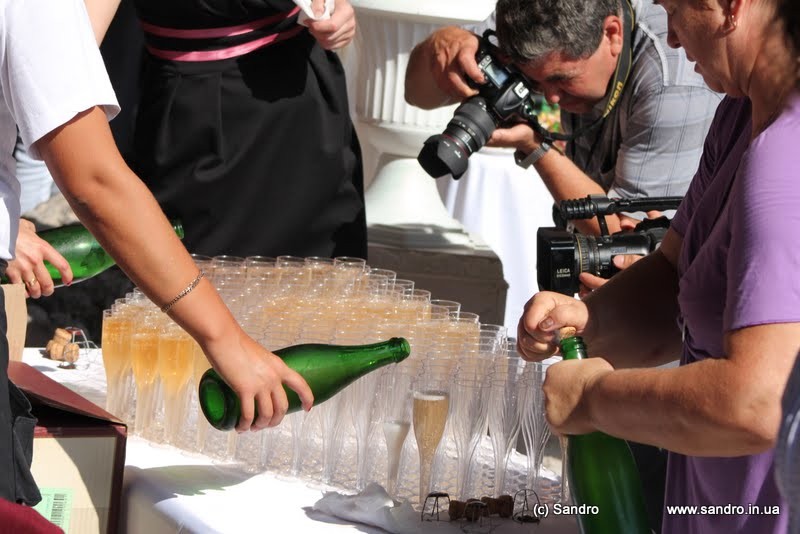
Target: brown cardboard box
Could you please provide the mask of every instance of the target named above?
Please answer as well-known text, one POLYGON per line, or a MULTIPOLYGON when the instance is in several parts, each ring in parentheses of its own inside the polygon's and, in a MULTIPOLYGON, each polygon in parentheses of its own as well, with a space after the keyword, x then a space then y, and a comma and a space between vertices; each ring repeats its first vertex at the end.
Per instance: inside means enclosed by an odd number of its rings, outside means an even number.
POLYGON ((46 517, 63 528, 67 534, 102 533, 113 533, 117 531, 126 443, 126 427, 121 421, 81 396, 46 376, 36 369, 21 362, 10 362, 9 377, 31 400, 34 414, 38 420, 34 436, 32 472, 44 499, 36 508, 46 517))
POLYGON ((21 361, 25 341, 27 325, 27 310, 24 284, 3 284, 0 286, 4 294, 5 308, 7 320, 7 337, 9 345, 9 357, 11 361, 21 361))

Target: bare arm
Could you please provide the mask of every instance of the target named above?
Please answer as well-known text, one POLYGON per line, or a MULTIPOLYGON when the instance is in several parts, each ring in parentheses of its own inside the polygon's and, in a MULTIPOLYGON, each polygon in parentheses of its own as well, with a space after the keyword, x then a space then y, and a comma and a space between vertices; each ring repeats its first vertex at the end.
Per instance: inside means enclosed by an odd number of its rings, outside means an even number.
MULTIPOLYGON (((591 194, 606 194, 602 187, 572 162, 569 158, 552 148, 535 163, 534 167, 556 203, 571 199, 583 198, 591 194)), ((487 145, 492 146, 510 147, 521 150, 524 154, 529 154, 540 146, 542 140, 528 125, 521 124, 508 128, 500 128, 494 131, 487 145)), ((575 227, 582 233, 592 235, 600 235, 600 230, 596 219, 574 221, 575 227)), ((613 233, 620 231, 622 227, 620 217, 616 215, 609 215, 605 217, 609 232, 613 233)))
POLYGON ((548 405, 548 421, 557 432, 571 434, 600 430, 609 434, 686 454, 712 456, 736 456, 761 452, 772 446, 780 421, 780 399, 800 344, 800 323, 751 326, 725 335, 725 358, 711 358, 672 369, 639 369, 631 368, 665 363, 664 357, 680 350, 680 337, 675 323, 677 284, 674 264, 682 240, 670 230, 659 250, 630 266, 582 302, 559 295, 547 294, 532 301, 520 327, 525 337, 521 346, 537 359, 553 349, 553 332, 563 325, 578 325, 593 357, 582 361, 566 361, 550 366, 544 387, 548 405), (540 324, 548 319, 552 322, 543 329, 540 324), (559 301, 555 306, 547 302, 552 298, 559 301))
MULTIPOLYGON (((96 107, 78 114, 69 122, 44 136, 36 144, 56 182, 77 215, 131 279, 157 305, 165 304, 187 287, 199 272, 147 188, 125 164, 116 148, 103 111, 96 107)), ((287 401, 281 382, 285 383, 300 394, 306 408, 310 408, 311 394, 305 382, 276 356, 264 349, 244 333, 209 282, 203 279, 197 287, 170 310, 170 316, 197 340, 211 362, 242 399, 242 416, 237 430, 249 430, 253 417, 253 405, 258 404, 259 416, 253 427, 257 429, 278 424, 286 411, 287 401)))
POLYGON ((549 369, 545 389, 553 417, 551 421, 557 431, 571 433, 598 430, 627 439, 658 446, 680 453, 699 456, 736 456, 760 453, 774 445, 781 419, 781 397, 800 345, 800 322, 754 326, 728 333, 725 337, 727 357, 711 358, 676 368, 614 371, 603 367, 602 358, 587 370, 583 364, 595 359, 558 363, 549 369), (571 401, 561 391, 576 388, 581 399, 574 411, 570 409, 571 401))
POLYGON ((98 45, 101 44, 115 14, 119 6, 121 0, 84 0, 95 36, 98 45))
POLYGON ((587 326, 585 337, 592 354, 607 355, 614 368, 654 366, 667 363, 682 351, 681 333, 677 324, 679 312, 677 297, 678 293, 677 261, 680 251, 682 240, 674 231, 668 230, 659 249, 631 265, 613 277, 603 286, 584 299, 592 319, 587 326))

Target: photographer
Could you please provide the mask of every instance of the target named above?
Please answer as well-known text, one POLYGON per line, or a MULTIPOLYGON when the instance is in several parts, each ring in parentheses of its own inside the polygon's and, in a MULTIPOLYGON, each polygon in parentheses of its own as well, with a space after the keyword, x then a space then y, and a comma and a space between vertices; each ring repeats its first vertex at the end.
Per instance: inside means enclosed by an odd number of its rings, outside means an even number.
MULTIPOLYGON (((626 1, 553 0, 499 0, 496 11, 499 46, 530 81, 532 89, 542 92, 549 102, 560 105, 562 126, 567 133, 584 133, 566 145, 566 157, 551 149, 527 124, 494 131, 488 145, 517 148, 522 165, 533 165, 556 201, 605 193, 622 198, 683 195, 696 169, 704 138, 720 96, 708 89, 682 51, 670 49, 666 43, 666 14, 662 7, 635 0, 632 9, 626 1)), ((474 61, 479 42, 475 34, 457 27, 445 27, 435 32, 412 50, 406 74, 405 97, 410 104, 429 109, 460 101, 478 93, 466 81, 484 82, 483 74, 474 61)), ((611 233, 633 225, 618 215, 606 217, 611 233)), ((580 232, 597 234, 598 228, 596 221, 580 221, 575 225, 580 232)), ((491 27, 495 15, 485 23, 491 27)))

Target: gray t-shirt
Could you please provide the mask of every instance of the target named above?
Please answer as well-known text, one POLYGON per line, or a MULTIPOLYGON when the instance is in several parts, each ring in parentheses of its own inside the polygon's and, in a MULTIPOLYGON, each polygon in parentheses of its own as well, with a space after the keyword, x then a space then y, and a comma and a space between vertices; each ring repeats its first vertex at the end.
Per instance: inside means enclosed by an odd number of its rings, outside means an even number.
MULTIPOLYGON (((567 145, 567 154, 577 166, 597 182, 613 197, 631 198, 683 195, 696 171, 707 132, 722 96, 710 90, 681 49, 672 49, 667 44, 667 17, 663 7, 639 0, 632 2, 635 14, 635 27, 632 38, 632 68, 620 100, 601 125, 567 145)), ((566 112, 561 113, 562 125, 566 132, 576 131, 593 123, 603 112, 599 105, 592 113, 578 115, 566 112)))

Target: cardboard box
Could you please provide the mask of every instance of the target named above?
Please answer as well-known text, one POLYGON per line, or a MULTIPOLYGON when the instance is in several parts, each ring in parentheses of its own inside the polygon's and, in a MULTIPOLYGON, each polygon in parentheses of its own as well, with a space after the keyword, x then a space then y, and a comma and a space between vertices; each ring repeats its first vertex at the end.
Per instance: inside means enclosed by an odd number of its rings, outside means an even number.
POLYGON ((125 456, 126 428, 121 421, 78 394, 49 378, 36 369, 21 362, 9 362, 9 377, 30 399, 37 422, 34 438, 32 472, 44 500, 35 508, 68 534, 113 533, 117 531, 125 456))
POLYGON ((4 299, 7 322, 7 331, 6 333, 9 346, 9 359, 12 361, 21 361, 24 347, 27 327, 27 310, 24 284, 2 284, 1 287, 4 294, 4 299))

